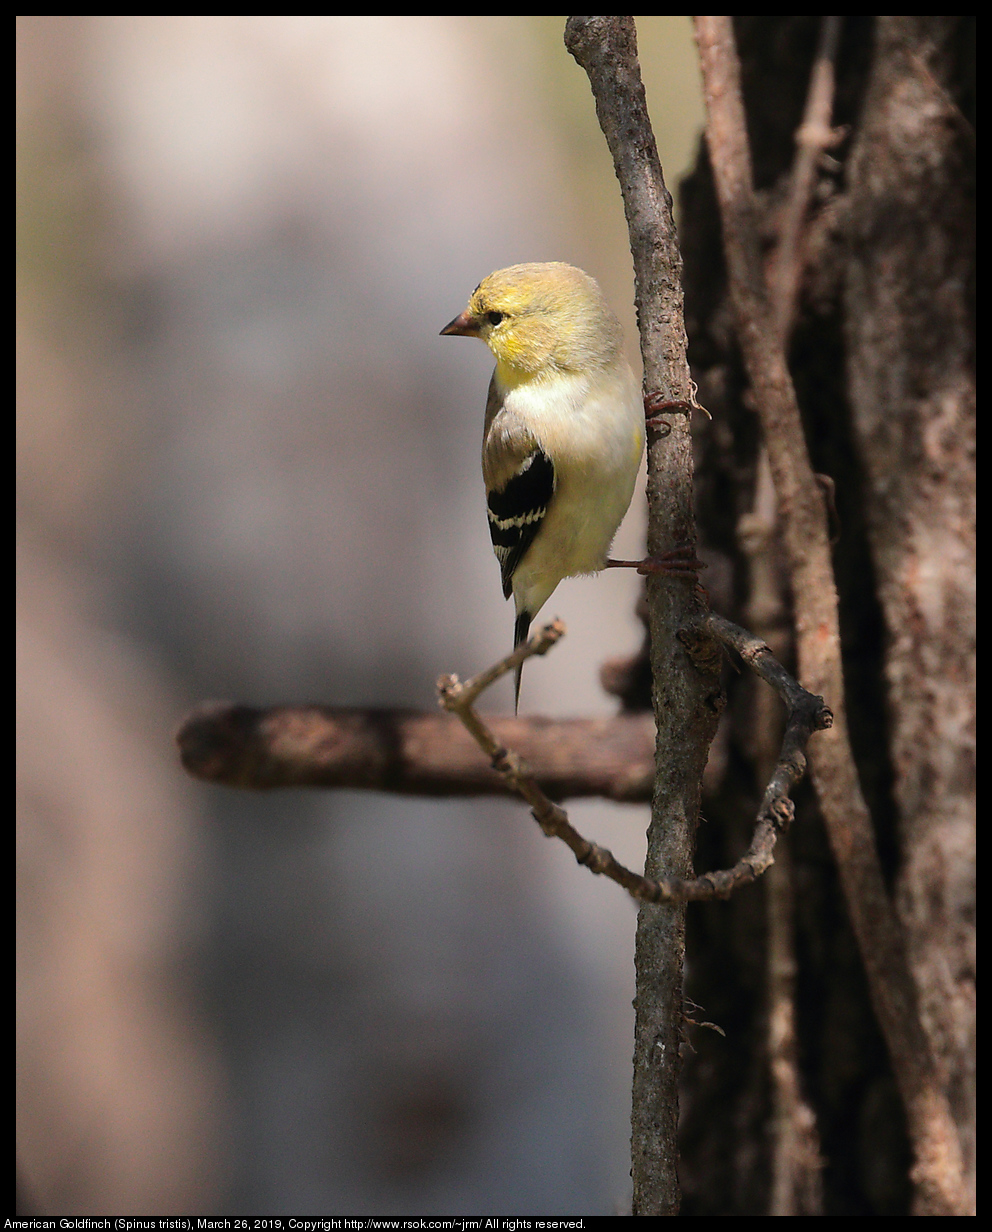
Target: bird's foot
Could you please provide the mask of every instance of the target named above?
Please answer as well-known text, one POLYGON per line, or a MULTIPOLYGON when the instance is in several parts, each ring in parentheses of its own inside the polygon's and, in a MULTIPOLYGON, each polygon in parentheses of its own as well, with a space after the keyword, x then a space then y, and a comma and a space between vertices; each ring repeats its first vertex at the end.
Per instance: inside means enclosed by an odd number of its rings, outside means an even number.
POLYGON ((689 545, 684 545, 660 555, 648 557, 638 561, 618 560, 607 560, 605 567, 610 568, 622 567, 635 568, 639 574, 646 576, 651 574, 685 578, 698 582, 698 571, 707 567, 705 563, 696 558, 694 549, 689 545))
POLYGON ((712 418, 708 410, 696 401, 697 388, 693 381, 691 398, 687 400, 679 399, 667 399, 659 392, 650 393, 643 400, 647 427, 660 431, 663 436, 669 435, 672 429, 672 422, 662 417, 667 413, 681 413, 690 416, 693 411, 701 411, 708 419, 712 418))

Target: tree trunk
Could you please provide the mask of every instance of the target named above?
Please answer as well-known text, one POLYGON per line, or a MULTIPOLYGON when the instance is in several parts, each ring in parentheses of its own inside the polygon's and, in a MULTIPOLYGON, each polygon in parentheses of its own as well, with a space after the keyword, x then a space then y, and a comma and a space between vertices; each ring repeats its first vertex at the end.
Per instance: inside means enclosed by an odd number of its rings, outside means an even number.
MULTIPOLYGON (((851 129, 823 162, 805 245, 806 268, 790 359, 815 469, 835 480, 839 538, 834 548, 851 740, 887 875, 895 884, 925 1023, 959 1127, 965 1159, 973 1169, 974 649, 973 278, 973 18, 843 18, 833 122, 851 129)), ((823 1157, 823 1214, 909 1214, 911 1197, 904 1121, 812 793, 800 793, 791 841, 796 893, 797 1029, 802 1085, 816 1115, 823 1157)), ((683 1214, 753 1214, 770 1210, 769 1081, 764 1018, 765 912, 756 892, 702 906, 689 911, 689 993, 730 1040, 697 1031, 683 1081, 683 1214)), ((697 434, 697 503, 713 606, 747 625, 748 565, 738 541, 739 522, 753 510, 759 443, 731 324, 711 176, 705 157, 682 191, 682 238, 691 369, 715 422, 697 434)), ((756 183, 765 206, 764 231, 771 252, 821 19, 749 17, 736 22, 756 183)), ((721 866, 739 852, 759 782, 753 767, 753 689, 743 678, 728 686, 730 719, 722 780, 705 801, 697 866, 721 866)))
POLYGON ((901 858, 897 899, 920 997, 923 1018, 957 1120, 974 1186, 975 1010, 974 929, 975 883, 975 542, 974 225, 973 130, 955 100, 961 66, 961 18, 879 17, 872 73, 849 168, 848 250, 843 301, 848 386, 854 441, 864 472, 864 512, 886 634, 884 678, 901 858))

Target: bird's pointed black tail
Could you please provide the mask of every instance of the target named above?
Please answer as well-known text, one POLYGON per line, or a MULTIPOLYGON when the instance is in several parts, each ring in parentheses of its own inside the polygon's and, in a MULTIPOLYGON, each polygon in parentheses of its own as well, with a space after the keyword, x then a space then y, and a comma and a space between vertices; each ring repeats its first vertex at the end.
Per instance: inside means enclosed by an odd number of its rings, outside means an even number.
MULTIPOLYGON (((527 639, 532 617, 530 613, 524 611, 517 614, 514 633, 514 650, 527 639)), ((515 707, 514 714, 518 713, 520 687, 522 670, 522 663, 516 667, 515 676, 515 707)))

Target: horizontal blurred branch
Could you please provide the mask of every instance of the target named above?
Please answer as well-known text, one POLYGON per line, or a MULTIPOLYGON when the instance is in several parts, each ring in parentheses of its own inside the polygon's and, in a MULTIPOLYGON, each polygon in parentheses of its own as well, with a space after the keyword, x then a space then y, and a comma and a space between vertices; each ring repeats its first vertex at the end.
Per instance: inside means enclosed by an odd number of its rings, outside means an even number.
MULTIPOLYGON (((432 797, 519 794, 520 785, 477 756, 480 743, 491 759, 494 751, 512 749, 516 762, 526 762, 527 778, 547 800, 599 797, 629 804, 650 801, 654 772, 654 724, 649 714, 621 714, 608 719, 490 718, 485 724, 472 709, 473 725, 466 725, 463 715, 481 692, 524 657, 543 652, 564 633, 562 625, 546 626, 510 655, 465 684, 443 677, 442 705, 455 712, 449 716, 401 709, 287 705, 259 708, 226 702, 203 702, 187 715, 176 734, 182 765, 193 777, 227 786, 261 790, 292 787, 353 788, 432 797), (460 704, 452 704, 453 690, 459 691, 460 704)), ((784 670, 761 640, 713 613, 707 619, 709 630, 780 694, 787 708, 786 729, 779 759, 765 793, 752 846, 734 868, 686 881, 671 877, 632 894, 653 901, 711 898, 753 880, 770 865, 776 835, 791 822, 792 808, 788 793, 805 771, 804 748, 812 732, 829 727, 833 717, 820 698, 810 695, 784 670)))
MULTIPOLYGON (((193 777, 229 786, 246 788, 317 787, 364 789, 425 796, 513 795, 498 773, 480 759, 476 745, 455 716, 385 708, 342 708, 316 705, 257 708, 226 702, 206 702, 196 707, 184 720, 176 736, 183 766, 193 777)), ((492 718, 490 723, 500 742, 518 750, 547 794, 554 799, 598 797, 629 803, 650 801, 654 770, 654 727, 651 715, 621 715, 606 719, 492 718)))

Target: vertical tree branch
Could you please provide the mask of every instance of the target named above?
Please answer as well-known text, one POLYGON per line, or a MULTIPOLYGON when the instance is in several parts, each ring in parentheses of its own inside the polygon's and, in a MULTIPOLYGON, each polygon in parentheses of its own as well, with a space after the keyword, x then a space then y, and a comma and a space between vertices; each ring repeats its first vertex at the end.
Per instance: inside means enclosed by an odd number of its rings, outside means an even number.
POLYGON ((904 1104, 916 1156, 917 1214, 946 1215, 967 1214, 958 1139, 921 1025, 901 932, 883 883, 871 826, 849 746, 841 667, 837 605, 824 509, 809 462, 794 391, 765 286, 737 57, 730 18, 695 18, 708 115, 707 138, 721 212, 727 265, 743 357, 759 410, 776 491, 793 592, 800 678, 834 708, 837 722, 811 755, 812 773, 838 866, 852 923, 866 969, 874 1008, 889 1048, 904 1104))
MULTIPOLYGON (((796 1038, 796 981, 794 877, 788 842, 783 842, 764 882, 767 928, 768 1053, 773 1104, 771 1216, 823 1215, 820 1143, 814 1111, 803 1095, 796 1038)), ((804 268, 806 224, 820 156, 833 140, 831 125, 836 61, 842 18, 828 15, 822 21, 803 118, 796 135, 796 151, 776 245, 767 272, 775 329, 787 352, 804 268)), ((777 528, 774 489, 766 447, 759 450, 754 508, 739 527, 741 543, 750 564, 750 596, 747 611, 747 627, 768 643, 776 657, 786 661, 793 646, 780 565, 781 549, 777 528)), ((776 754, 779 719, 764 690, 755 690, 752 740, 760 782, 776 754)))
MULTIPOLYGON (((608 142, 622 190, 633 258, 645 393, 660 402, 692 403, 692 387, 686 355, 680 256, 673 223, 671 197, 665 185, 641 81, 633 19, 628 16, 572 17, 566 24, 565 45, 589 76, 599 121, 608 142)), ((648 876, 690 876, 702 776, 719 709, 718 654, 706 653, 707 638, 691 635, 703 609, 691 583, 653 576, 648 582, 652 670, 657 731, 656 778, 645 871, 648 876)), ((633 1215, 677 1215, 680 1201, 677 1166, 678 1093, 683 1012, 684 906, 644 905, 639 912, 635 960, 637 982, 632 1127, 633 1215)), ((672 413, 665 429, 650 432, 648 455, 648 552, 654 556, 682 544, 694 545, 692 450, 688 414, 672 413)))
POLYGON ((789 193, 779 229, 778 241, 768 275, 776 331, 786 347, 791 332, 803 267, 802 237, 807 214, 815 183, 817 165, 823 152, 835 139, 830 126, 835 80, 834 63, 838 46, 842 19, 837 16, 825 16, 823 21, 812 70, 810 86, 801 126, 796 135, 797 150, 790 179, 789 193))

